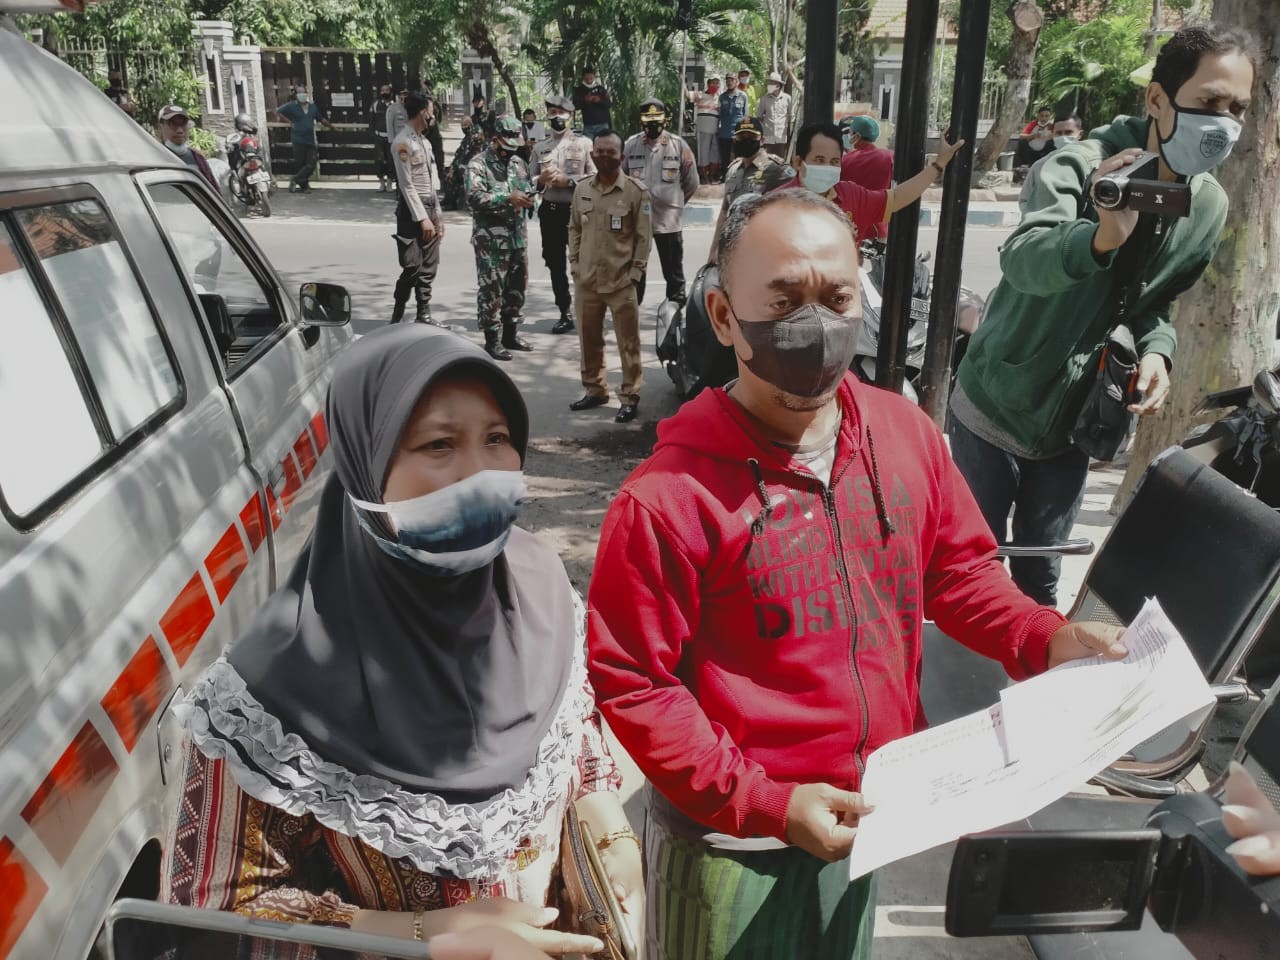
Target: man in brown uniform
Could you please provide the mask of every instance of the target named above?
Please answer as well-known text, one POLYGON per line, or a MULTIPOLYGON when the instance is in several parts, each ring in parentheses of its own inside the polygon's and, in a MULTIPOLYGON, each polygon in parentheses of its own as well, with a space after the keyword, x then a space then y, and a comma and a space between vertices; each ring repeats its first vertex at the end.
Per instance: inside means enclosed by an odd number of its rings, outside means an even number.
POLYGON ((621 406, 614 422, 627 423, 636 417, 643 377, 640 348, 637 285, 646 270, 652 241, 652 214, 648 193, 640 183, 621 172, 623 141, 618 133, 607 129, 594 137, 592 155, 597 173, 578 182, 572 199, 569 228, 569 263, 575 286, 581 357, 581 378, 586 394, 570 404, 570 410, 581 411, 603 405, 608 402, 607 368, 604 356, 604 318, 606 307, 611 311, 623 370, 623 383, 619 395, 621 406))

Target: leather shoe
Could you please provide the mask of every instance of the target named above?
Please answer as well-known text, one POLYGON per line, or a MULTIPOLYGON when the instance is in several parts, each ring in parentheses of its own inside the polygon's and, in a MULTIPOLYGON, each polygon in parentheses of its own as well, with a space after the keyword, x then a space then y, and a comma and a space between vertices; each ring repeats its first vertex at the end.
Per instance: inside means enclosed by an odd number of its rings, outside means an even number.
POLYGON ((562 316, 561 319, 554 324, 550 331, 553 334, 561 335, 574 332, 576 328, 573 320, 566 316, 562 316))
POLYGON ((579 412, 605 405, 608 401, 606 397, 601 397, 588 394, 578 400, 571 402, 569 406, 572 411, 579 412))
POLYGON ((638 410, 638 403, 623 403, 615 417, 615 422, 621 424, 631 422, 637 416, 638 410))

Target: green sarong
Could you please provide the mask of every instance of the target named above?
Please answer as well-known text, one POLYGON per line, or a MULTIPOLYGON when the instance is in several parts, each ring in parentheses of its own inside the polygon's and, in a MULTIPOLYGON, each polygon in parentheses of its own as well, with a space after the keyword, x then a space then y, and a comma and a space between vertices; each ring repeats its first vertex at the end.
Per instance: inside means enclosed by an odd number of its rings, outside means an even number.
POLYGON ((849 883, 847 860, 828 864, 797 848, 744 852, 715 849, 699 838, 677 835, 650 815, 646 815, 644 843, 647 872, 646 960, 867 960, 871 955, 875 904, 874 875, 849 883))

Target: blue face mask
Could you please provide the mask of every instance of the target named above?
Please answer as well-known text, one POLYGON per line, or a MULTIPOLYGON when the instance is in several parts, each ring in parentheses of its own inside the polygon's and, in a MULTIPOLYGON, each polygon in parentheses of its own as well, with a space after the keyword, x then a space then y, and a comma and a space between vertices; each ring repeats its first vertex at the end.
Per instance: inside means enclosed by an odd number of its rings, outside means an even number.
POLYGON ((841 176, 841 168, 837 166, 819 165, 806 164, 801 177, 802 185, 819 195, 824 195, 836 186, 841 176))
POLYGON ((504 549, 527 492, 523 471, 485 470, 471 475, 463 480, 420 497, 383 504, 368 502, 351 497, 360 526, 374 538, 382 550, 392 556, 417 564, 433 575, 447 577, 456 576, 482 568, 495 560, 504 549), (395 531, 395 540, 389 540, 362 516, 362 511, 385 514, 395 531))
POLYGON ((1159 137, 1160 151, 1167 166, 1177 175, 1188 178, 1212 170, 1226 160, 1243 131, 1241 122, 1229 114, 1183 108, 1173 104, 1175 114, 1173 130, 1169 138, 1159 137))
POLYGON ((1055 148, 1060 149, 1078 141, 1076 137, 1068 136, 1056 136, 1054 139, 1055 148))

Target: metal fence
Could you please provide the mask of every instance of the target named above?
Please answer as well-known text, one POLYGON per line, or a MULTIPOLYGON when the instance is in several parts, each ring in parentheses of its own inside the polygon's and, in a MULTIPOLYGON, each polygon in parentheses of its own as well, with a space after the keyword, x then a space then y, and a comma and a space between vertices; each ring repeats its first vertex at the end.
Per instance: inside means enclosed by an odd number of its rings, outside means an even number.
MULTIPOLYGON (((151 50, 112 50, 103 37, 88 40, 69 40, 60 44, 59 55, 70 66, 100 86, 105 86, 111 73, 118 71, 139 108, 138 119, 143 122, 153 121, 157 110, 167 102, 189 100, 194 95, 201 95, 207 81, 203 74, 202 57, 196 49, 172 52, 151 50)), ((191 102, 182 105, 199 109, 201 103, 191 102)))

